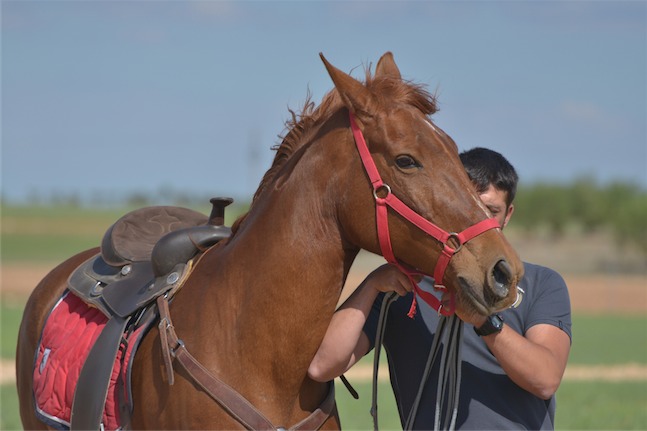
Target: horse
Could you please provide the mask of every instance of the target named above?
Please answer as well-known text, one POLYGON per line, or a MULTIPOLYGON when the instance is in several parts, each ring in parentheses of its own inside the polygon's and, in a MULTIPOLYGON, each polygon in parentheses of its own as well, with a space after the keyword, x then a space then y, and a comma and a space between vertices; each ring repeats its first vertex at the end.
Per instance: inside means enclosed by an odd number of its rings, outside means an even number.
MULTIPOLYGON (((323 55, 319 54, 334 85, 317 106, 308 96, 299 115, 292 111, 272 164, 263 177, 247 212, 233 223, 230 236, 198 254, 189 276, 168 306, 174 332, 181 340, 181 347, 190 352, 200 370, 224 382, 248 408, 256 410, 266 421, 257 425, 246 423, 222 402, 216 402, 174 355, 170 354, 172 386, 165 375, 166 331, 154 325, 143 338, 132 364, 132 395, 134 406, 129 427, 133 429, 179 429, 302 428, 339 429, 342 425, 335 406, 317 424, 302 422, 316 412, 329 393, 329 384, 312 381, 306 373, 330 322, 350 268, 360 249, 383 255, 410 272, 439 275, 439 280, 455 298, 456 311, 485 315, 510 305, 516 299, 516 286, 523 273, 521 261, 498 227, 490 223, 474 232, 474 227, 493 219, 482 203, 459 161, 457 144, 430 118, 437 110, 436 97, 422 85, 403 79, 391 52, 386 52, 373 67, 365 67, 365 80, 357 79, 330 64, 323 55), (402 206, 383 204, 393 195, 402 206), (360 148, 357 140, 363 140, 366 147, 360 148)), ((57 266, 37 285, 26 305, 19 334, 16 368, 21 418, 25 429, 47 429, 35 416, 32 394, 34 356, 47 314, 66 289, 68 278, 75 268, 99 251, 95 248, 79 253, 57 266)))

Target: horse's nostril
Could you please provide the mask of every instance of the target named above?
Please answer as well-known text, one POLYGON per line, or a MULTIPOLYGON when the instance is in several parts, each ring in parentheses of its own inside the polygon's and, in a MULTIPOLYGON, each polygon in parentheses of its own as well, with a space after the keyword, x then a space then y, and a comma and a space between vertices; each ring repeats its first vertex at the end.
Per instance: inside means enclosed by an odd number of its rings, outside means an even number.
POLYGON ((505 260, 501 260, 494 266, 493 273, 493 277, 494 281, 493 286, 493 292, 497 297, 502 298, 506 297, 508 295, 512 277, 513 276, 511 267, 505 260))

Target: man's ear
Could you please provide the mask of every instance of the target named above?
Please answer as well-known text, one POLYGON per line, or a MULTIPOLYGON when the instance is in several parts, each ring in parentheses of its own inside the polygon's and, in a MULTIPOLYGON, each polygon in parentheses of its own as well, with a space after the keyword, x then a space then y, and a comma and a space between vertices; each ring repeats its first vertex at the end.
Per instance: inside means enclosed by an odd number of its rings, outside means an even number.
POLYGON ((504 226, 503 224, 502 228, 506 226, 511 218, 515 208, 514 205, 515 204, 510 204, 507 209, 506 214, 504 221, 504 226))

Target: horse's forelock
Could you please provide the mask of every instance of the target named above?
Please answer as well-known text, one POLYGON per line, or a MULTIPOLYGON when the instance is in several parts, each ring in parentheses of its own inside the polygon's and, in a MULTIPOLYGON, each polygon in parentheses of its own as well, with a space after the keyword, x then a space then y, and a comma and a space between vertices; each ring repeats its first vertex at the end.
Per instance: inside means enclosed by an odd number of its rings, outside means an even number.
POLYGON ((436 95, 429 92, 424 84, 415 83, 411 81, 400 79, 396 79, 389 76, 372 76, 367 71, 366 84, 367 88, 383 103, 388 104, 401 104, 411 106, 420 111, 423 115, 430 116, 438 111, 436 95))

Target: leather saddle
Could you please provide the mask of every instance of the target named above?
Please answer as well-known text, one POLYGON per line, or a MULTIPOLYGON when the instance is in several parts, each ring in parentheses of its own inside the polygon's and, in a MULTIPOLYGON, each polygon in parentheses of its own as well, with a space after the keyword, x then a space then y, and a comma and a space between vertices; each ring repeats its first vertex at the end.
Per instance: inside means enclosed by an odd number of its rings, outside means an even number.
POLYGON ((72 430, 99 430, 113 365, 124 333, 130 321, 161 295, 172 296, 180 287, 190 272, 192 260, 196 255, 230 236, 232 230, 224 225, 224 208, 234 201, 230 198, 212 198, 212 213, 209 217, 190 209, 171 206, 157 206, 138 209, 123 216, 107 230, 101 243, 100 252, 79 266, 68 278, 68 288, 89 305, 97 308, 108 317, 108 322, 90 351, 81 371, 75 391, 70 426, 72 430))

